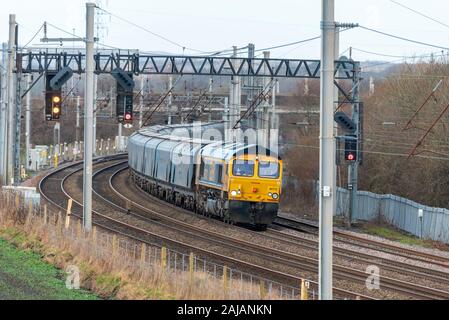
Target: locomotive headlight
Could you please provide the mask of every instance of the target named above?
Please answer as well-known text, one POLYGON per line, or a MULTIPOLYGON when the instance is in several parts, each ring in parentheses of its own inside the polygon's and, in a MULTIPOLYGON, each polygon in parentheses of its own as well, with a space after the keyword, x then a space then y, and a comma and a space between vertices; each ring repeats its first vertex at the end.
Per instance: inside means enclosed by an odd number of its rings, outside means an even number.
POLYGON ((273 199, 278 199, 279 195, 277 193, 273 193, 272 196, 273 199))
POLYGON ((233 197, 237 196, 237 191, 236 190, 232 190, 231 192, 231 196, 235 196, 233 197))
POLYGON ((272 197, 272 193, 270 191, 268 194, 269 197, 272 197))

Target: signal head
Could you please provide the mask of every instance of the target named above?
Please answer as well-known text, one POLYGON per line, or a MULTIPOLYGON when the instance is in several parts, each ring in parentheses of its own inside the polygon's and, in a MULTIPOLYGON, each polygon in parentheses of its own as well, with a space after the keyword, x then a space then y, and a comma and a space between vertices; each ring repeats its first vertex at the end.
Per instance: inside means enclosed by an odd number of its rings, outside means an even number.
POLYGON ((61 97, 57 95, 56 95, 52 97, 52 102, 55 103, 60 103, 61 101, 61 97))

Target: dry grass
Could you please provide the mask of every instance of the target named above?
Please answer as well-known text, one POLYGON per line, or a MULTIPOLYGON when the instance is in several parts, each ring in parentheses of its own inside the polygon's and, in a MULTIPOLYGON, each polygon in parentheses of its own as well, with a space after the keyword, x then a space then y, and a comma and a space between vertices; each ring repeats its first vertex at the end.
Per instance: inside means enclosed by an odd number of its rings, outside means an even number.
MULTIPOLYGON (((6 239, 21 248, 38 252, 44 260, 64 270, 70 265, 76 265, 80 271, 81 287, 92 291, 104 299, 261 299, 261 289, 259 283, 242 282, 234 279, 225 289, 223 279, 216 278, 207 273, 194 271, 192 279, 189 272, 183 271, 174 271, 162 267, 159 261, 150 263, 148 254, 152 248, 148 246, 143 246, 145 254, 142 258, 142 244, 118 237, 96 228, 94 232, 85 235, 78 220, 73 219, 68 230, 64 225, 65 216, 59 214, 28 213, 28 207, 16 209, 16 202, 11 198, 8 203, 0 198, 0 236, 6 239)), ((269 297, 262 289, 262 298, 280 299, 272 293, 269 297)))

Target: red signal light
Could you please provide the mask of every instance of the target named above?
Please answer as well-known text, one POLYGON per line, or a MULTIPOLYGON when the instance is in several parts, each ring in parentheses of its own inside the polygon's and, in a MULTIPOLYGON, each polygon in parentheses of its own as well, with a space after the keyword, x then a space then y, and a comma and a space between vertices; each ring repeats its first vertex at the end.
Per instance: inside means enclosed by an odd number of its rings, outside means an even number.
POLYGON ((132 115, 129 113, 125 113, 125 120, 129 121, 130 120, 132 119, 132 115))
POLYGON ((355 160, 355 157, 353 153, 349 153, 347 156, 347 160, 351 161, 355 160))

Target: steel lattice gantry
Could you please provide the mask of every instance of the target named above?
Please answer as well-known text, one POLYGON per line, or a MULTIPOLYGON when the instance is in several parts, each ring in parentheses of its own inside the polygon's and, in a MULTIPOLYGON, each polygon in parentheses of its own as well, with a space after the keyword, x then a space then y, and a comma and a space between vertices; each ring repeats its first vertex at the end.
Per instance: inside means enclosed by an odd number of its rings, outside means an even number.
MULTIPOLYGON (((124 70, 135 74, 184 75, 227 76, 243 76, 285 78, 320 78, 320 60, 290 59, 276 59, 204 56, 148 55, 150 54, 128 53, 96 53, 95 58, 95 74, 107 74, 118 67, 124 70)), ((17 65, 16 72, 29 73, 41 73, 49 71, 57 71, 64 67, 68 66, 76 73, 85 73, 85 54, 80 52, 76 53, 60 52, 29 52, 27 53, 17 54, 17 65)), ((349 60, 335 62, 335 79, 344 79, 353 80, 355 76, 354 69, 356 62, 349 60)))

